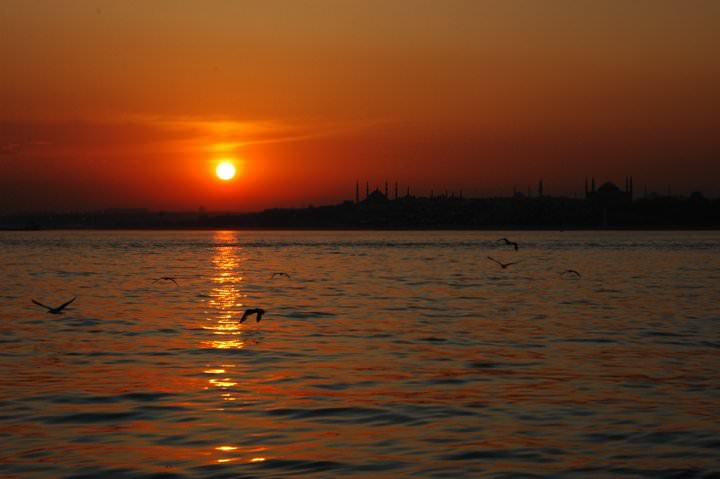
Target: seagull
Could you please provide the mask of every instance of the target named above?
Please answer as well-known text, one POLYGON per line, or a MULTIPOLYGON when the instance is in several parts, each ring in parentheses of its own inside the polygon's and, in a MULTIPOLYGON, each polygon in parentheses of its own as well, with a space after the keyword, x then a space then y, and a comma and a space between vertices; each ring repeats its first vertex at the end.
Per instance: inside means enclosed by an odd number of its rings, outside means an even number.
POLYGON ((571 269, 569 269, 562 272, 561 275, 574 274, 578 279, 582 278, 581 274, 575 270, 571 269))
POLYGON ((72 299, 55 308, 45 305, 33 299, 32 300, 33 303, 43 307, 47 309, 48 311, 47 312, 51 314, 63 314, 63 310, 77 298, 73 297, 72 299))
POLYGON ((288 273, 284 272, 275 272, 274 274, 273 272, 271 279, 273 279, 278 276, 283 276, 289 278, 287 279, 291 279, 290 275, 288 273))
POLYGON ((256 321, 258 324, 261 320, 265 312, 265 310, 260 308, 252 308, 246 310, 241 318, 240 323, 243 323, 247 318, 249 316, 253 314, 256 314, 256 321))
POLYGON ((487 258, 492 261, 496 263, 504 269, 506 269, 510 266, 519 263, 520 261, 515 262, 503 263, 500 262, 493 258, 489 256, 487 258))
POLYGON ((497 240, 499 243, 499 241, 503 241, 506 245, 510 245, 514 246, 515 251, 519 250, 518 249, 518 244, 515 242, 508 240, 510 239, 504 238, 502 238, 497 240))
POLYGON ((159 281, 172 281, 177 286, 179 286, 175 278, 167 276, 163 276, 163 277, 158 278, 153 281, 153 284, 159 281))

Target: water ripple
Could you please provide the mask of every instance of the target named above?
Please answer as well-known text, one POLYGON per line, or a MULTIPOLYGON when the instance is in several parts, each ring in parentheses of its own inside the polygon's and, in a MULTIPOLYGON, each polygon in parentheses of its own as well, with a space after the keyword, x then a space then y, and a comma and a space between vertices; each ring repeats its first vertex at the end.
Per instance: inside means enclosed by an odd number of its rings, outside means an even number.
POLYGON ((720 235, 716 232, 268 232, 227 231, 141 232, 57 232, 0 233, 0 259, 5 280, 0 305, 0 476, 16 478, 162 478, 173 479, 314 477, 523 478, 717 478, 720 470, 718 413, 720 348, 720 281, 720 235), (63 316, 48 315, 29 301, 33 297, 51 302, 79 296, 63 316), (523 260, 515 270, 499 270, 486 255, 523 260), (263 307, 268 312, 261 322, 239 320, 248 307, 263 307), (502 249, 496 240, 504 235, 520 241, 519 252, 502 249), (582 280, 566 281, 557 273, 567 266, 583 272, 582 280), (178 284, 153 284, 152 279, 167 274, 178 278, 178 284), (268 280, 274 271, 287 271, 293 280, 268 280))

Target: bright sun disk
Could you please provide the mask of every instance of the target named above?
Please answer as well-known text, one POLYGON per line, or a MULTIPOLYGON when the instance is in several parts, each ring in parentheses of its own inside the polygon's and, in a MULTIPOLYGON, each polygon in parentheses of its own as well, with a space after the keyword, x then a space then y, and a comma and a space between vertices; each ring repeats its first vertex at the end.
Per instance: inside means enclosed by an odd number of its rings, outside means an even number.
POLYGON ((219 179, 226 181, 230 180, 235 177, 236 173, 236 168, 232 163, 227 161, 222 161, 224 162, 219 163, 216 169, 216 174, 219 179))

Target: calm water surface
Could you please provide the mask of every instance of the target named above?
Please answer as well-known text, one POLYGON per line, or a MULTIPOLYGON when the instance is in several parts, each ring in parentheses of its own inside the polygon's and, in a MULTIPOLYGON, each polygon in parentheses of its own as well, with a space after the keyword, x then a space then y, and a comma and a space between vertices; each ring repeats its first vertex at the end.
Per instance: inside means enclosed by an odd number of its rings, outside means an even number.
POLYGON ((6 232, 0 234, 0 476, 7 478, 101 477, 134 478, 340 477, 513 478, 720 478, 720 232, 391 232, 6 232), (50 315, 30 302, 31 297, 55 306, 74 296, 78 297, 63 316, 50 315), (262 322, 238 322, 244 308, 261 306, 268 311, 262 322), (493 241, 504 235, 520 241, 518 253, 493 241), (502 271, 487 256, 520 263, 502 271), (584 274, 580 281, 557 274, 570 267, 584 274), (175 276, 180 286, 152 279, 165 275, 175 276), (287 271, 293 278, 269 279, 277 271, 287 271))

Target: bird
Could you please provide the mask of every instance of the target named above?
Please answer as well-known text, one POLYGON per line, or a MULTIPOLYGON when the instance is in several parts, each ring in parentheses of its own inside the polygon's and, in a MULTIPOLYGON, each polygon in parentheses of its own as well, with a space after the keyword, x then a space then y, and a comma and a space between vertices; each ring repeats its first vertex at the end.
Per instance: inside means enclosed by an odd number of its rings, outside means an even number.
POLYGON ((247 318, 249 316, 253 314, 256 314, 256 321, 258 324, 261 320, 265 312, 265 310, 260 308, 251 308, 246 310, 240 320, 240 323, 243 323, 247 318))
POLYGON ((575 270, 571 269, 569 269, 562 272, 561 275, 574 274, 578 279, 582 278, 581 274, 575 270))
POLYGON ((511 241, 509 239, 505 238, 502 238, 497 240, 499 243, 499 241, 503 241, 506 245, 511 245, 514 247, 515 251, 518 251, 518 246, 517 242, 511 241))
POLYGON ((73 297, 72 299, 55 308, 45 305, 33 299, 32 300, 33 303, 43 307, 47 309, 49 314, 63 314, 63 310, 77 298, 73 297))
POLYGON ((510 266, 519 263, 520 261, 515 262, 503 263, 500 262, 493 258, 489 256, 487 258, 492 261, 496 263, 504 269, 506 269, 510 266))
POLYGON ((284 276, 288 278, 289 279, 291 279, 291 277, 288 273, 284 272, 275 272, 274 274, 273 272, 271 279, 273 279, 278 276, 284 276))
POLYGON ((177 286, 179 286, 175 278, 167 276, 163 276, 163 277, 158 278, 153 281, 153 284, 159 281, 172 281, 177 286))

